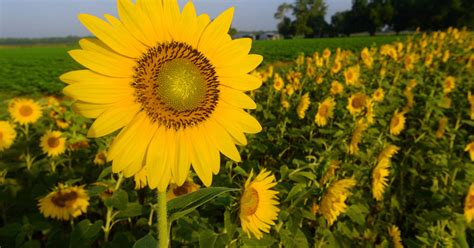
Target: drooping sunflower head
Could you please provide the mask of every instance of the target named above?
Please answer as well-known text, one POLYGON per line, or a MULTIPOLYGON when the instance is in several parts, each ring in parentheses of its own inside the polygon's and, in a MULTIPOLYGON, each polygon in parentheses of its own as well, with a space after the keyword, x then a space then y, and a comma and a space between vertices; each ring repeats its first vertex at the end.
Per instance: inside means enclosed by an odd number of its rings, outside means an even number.
POLYGON ((383 159, 378 161, 378 162, 375 168, 373 169, 372 174, 372 194, 374 198, 378 201, 384 200, 383 199, 383 194, 385 190, 388 185, 388 177, 390 173, 390 159, 385 158, 383 159))
POLYGON ((305 117, 306 112, 309 107, 310 103, 311 103, 310 100, 309 93, 305 93, 301 98, 299 103, 297 107, 297 114, 300 119, 304 119, 305 117))
POLYGON ((275 225, 275 221, 277 217, 280 209, 276 206, 279 204, 277 197, 278 192, 271 189, 276 185, 275 181, 275 177, 265 170, 262 170, 256 177, 256 178, 252 180, 252 172, 245 184, 245 188, 240 200, 240 211, 239 215, 243 231, 247 233, 249 237, 252 233, 257 239, 261 239, 264 236, 262 232, 269 233, 271 225, 275 225))
POLYGON ((468 223, 472 222, 474 219, 474 182, 470 187, 466 196, 464 207, 464 214, 466 219, 468 223))
POLYGON ((13 143, 15 139, 17 134, 13 125, 6 121, 0 121, 0 152, 5 150, 6 149, 10 148, 10 147, 13 143))
POLYGON ((179 186, 185 182, 191 165, 204 184, 208 187, 212 181, 212 175, 218 173, 220 166, 220 152, 235 161, 241 160, 235 145, 247 144, 245 133, 256 133, 261 131, 260 123, 242 109, 255 109, 257 104, 243 92, 259 88, 262 80, 250 74, 261 62, 262 56, 249 54, 252 41, 248 38, 232 40, 228 33, 233 15, 233 8, 227 10, 212 21, 207 14, 197 15, 192 1, 188 2, 181 12, 177 1, 139 0, 135 3, 129 0, 117 0, 119 19, 105 14, 106 21, 90 15, 82 14, 78 19, 99 39, 84 39, 80 41, 81 50, 71 50, 70 55, 87 69, 67 73, 61 76, 62 80, 70 85, 63 90, 65 94, 77 100, 73 107, 75 111, 87 117, 97 118, 87 134, 91 137, 100 137, 121 129, 108 151, 108 159, 113 162, 113 172, 123 172, 127 178, 139 172, 143 166, 147 166, 147 180, 150 187, 165 191, 172 178, 179 186))
POLYGON ((83 186, 66 186, 61 184, 47 195, 39 200, 38 204, 40 212, 47 218, 51 218, 61 220, 69 220, 77 217, 87 212, 87 208, 89 205, 89 197, 87 193, 83 188, 83 186))
POLYGON ((398 109, 393 115, 391 120, 390 123, 390 134, 393 135, 398 136, 405 127, 405 123, 406 119, 404 115, 405 114, 402 110, 402 112, 398 112, 398 109))
POLYGON ((355 94, 354 94, 349 98, 347 108, 352 115, 355 115, 361 112, 366 107, 368 98, 365 94, 361 93, 357 93, 355 94))
POLYGON ((321 201, 319 210, 324 217, 327 221, 330 227, 334 223, 339 215, 344 212, 347 208, 345 201, 351 193, 351 189, 357 184, 356 180, 352 179, 343 179, 332 182, 331 184, 324 194, 321 201))
POLYGON ((179 186, 175 184, 171 184, 170 187, 170 188, 167 193, 167 199, 168 201, 177 197, 194 192, 199 190, 200 186, 192 181, 192 180, 187 179, 183 185, 179 186))
POLYGON ((334 109, 336 105, 336 103, 332 97, 328 97, 330 98, 326 98, 323 102, 319 104, 318 111, 315 117, 315 121, 317 125, 321 127, 327 125, 328 119, 332 118, 334 114, 334 109))
POLYGON ((65 137, 63 137, 62 133, 58 131, 48 131, 47 133, 42 136, 40 141, 40 145, 44 153, 51 157, 55 157, 65 152, 66 146, 65 147, 66 139, 65 137))
POLYGON ((29 99, 16 99, 11 101, 9 105, 9 110, 10 114, 14 121, 22 125, 31 124, 35 123, 42 115, 42 109, 40 105, 33 100, 29 99))
POLYGON ((399 229, 396 225, 392 225, 389 229, 388 231, 389 235, 392 239, 392 243, 394 248, 402 248, 404 247, 402 243, 401 234, 400 230, 399 229))
POLYGON ((107 155, 106 151, 99 151, 95 156, 93 162, 95 163, 93 164, 100 165, 104 165, 107 161, 107 155))

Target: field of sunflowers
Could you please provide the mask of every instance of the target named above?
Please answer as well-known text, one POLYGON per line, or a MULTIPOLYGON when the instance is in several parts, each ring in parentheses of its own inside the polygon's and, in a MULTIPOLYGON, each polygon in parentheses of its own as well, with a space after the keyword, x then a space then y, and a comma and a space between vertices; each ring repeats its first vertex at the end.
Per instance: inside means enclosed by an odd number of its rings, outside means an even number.
MULTIPOLYGON (((184 176, 176 176, 165 184, 150 177, 151 167, 139 165, 136 173, 112 163, 110 157, 127 159, 136 143, 122 149, 110 144, 119 138, 127 146, 126 136, 118 134, 92 139, 87 137, 101 136, 87 130, 102 130, 89 119, 99 115, 93 105, 85 102, 88 98, 77 93, 72 74, 64 74, 61 79, 69 84, 64 91, 67 96, 50 96, 39 99, 15 98, 8 99, 8 108, 0 111, 0 247, 157 247, 158 216, 163 216, 155 188, 165 187, 168 222, 164 223, 173 247, 474 247, 474 94, 474 36, 470 31, 451 28, 443 32, 415 33, 404 41, 355 51, 339 49, 300 55, 293 63, 268 64, 252 72, 253 77, 261 79, 262 87, 243 85, 241 90, 249 89, 250 99, 227 89, 220 92, 236 102, 258 120, 256 124, 236 110, 235 127, 227 122, 229 130, 219 129, 192 137, 219 146, 217 160, 192 154, 190 160, 208 167, 217 165, 208 174, 193 163, 194 171, 184 176), (226 140, 232 140, 232 145, 224 144, 226 140), (220 156, 219 151, 232 160, 220 156)), ((80 42, 82 48, 100 49, 94 41, 87 39, 80 42)), ((151 142, 149 146, 161 151, 174 144, 151 142)), ((170 102, 177 108, 186 108, 189 102, 170 102)), ((165 96, 175 92, 167 88, 163 90, 165 96)), ((176 49, 171 42, 166 49, 176 49)), ((145 154, 147 161, 154 155, 145 154)), ((188 68, 186 63, 177 68, 188 68)))

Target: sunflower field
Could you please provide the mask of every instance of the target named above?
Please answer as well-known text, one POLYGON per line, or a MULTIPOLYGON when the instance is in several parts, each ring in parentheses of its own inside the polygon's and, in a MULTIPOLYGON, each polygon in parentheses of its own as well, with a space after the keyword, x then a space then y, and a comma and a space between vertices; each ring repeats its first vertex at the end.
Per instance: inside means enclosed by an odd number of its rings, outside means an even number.
POLYGON ((469 30, 456 28, 430 33, 416 32, 402 41, 359 49, 327 49, 301 55, 292 62, 265 62, 255 70, 262 61, 259 55, 248 55, 252 43, 247 39, 238 39, 228 43, 225 52, 214 50, 213 43, 227 40, 216 33, 229 30, 223 27, 233 12, 228 10, 211 22, 203 15, 197 17, 191 2, 183 10, 183 18, 172 28, 202 32, 200 42, 208 40, 208 46, 192 47, 195 37, 181 33, 171 40, 137 53, 147 41, 147 34, 127 20, 146 16, 132 4, 119 5, 119 11, 130 11, 122 21, 110 16, 105 16, 118 33, 114 37, 127 38, 133 48, 123 46, 105 34, 109 27, 88 15, 79 16, 81 20, 99 39, 87 38, 80 41, 81 48, 70 52, 71 57, 88 69, 69 72, 57 76, 65 82, 64 95, 33 98, 22 96, 4 100, 6 107, 0 110, 0 247, 222 247, 474 247, 474 36, 469 30), (134 55, 132 76, 126 68, 134 55), (124 36, 127 27, 136 39, 124 36), (221 67, 212 65, 216 61, 221 55, 221 67), (214 29, 207 34, 202 23, 214 29), (120 61, 120 66, 100 63, 120 61))

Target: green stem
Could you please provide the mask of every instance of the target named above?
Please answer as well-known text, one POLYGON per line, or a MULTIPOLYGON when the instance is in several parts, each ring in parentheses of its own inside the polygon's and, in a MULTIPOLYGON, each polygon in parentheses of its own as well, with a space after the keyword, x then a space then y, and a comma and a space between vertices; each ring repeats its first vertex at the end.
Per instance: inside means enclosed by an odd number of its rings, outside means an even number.
MULTIPOLYGON (((105 226, 102 227, 102 228, 104 232, 104 238, 106 243, 108 241, 110 232, 114 223, 113 222, 115 215, 116 217, 116 212, 114 215, 113 210, 113 208, 111 207, 107 207, 106 221, 105 226)), ((118 190, 123 180, 123 174, 121 173, 120 172, 119 177, 114 188, 114 192, 118 190)))
POLYGON ((159 240, 158 244, 159 244, 158 248, 167 248, 169 244, 168 230, 167 209, 167 196, 166 192, 159 192, 158 190, 158 226, 159 240))

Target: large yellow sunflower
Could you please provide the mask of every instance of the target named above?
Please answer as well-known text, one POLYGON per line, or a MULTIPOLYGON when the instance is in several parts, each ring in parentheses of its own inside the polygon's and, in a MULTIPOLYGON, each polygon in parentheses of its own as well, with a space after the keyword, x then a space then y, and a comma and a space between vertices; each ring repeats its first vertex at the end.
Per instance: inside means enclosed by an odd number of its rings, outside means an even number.
POLYGON ((35 123, 42 115, 42 109, 40 105, 34 101, 30 99, 16 99, 10 102, 9 109, 10 114, 14 121, 19 123, 22 125, 35 123))
POLYGON ((13 143, 16 137, 16 132, 13 126, 8 122, 4 121, 0 121, 0 151, 2 151, 9 148, 13 143))
POLYGON ((332 97, 328 97, 330 98, 326 98, 323 102, 319 104, 318 111, 315 117, 315 121, 318 126, 323 126, 327 125, 328 119, 332 118, 334 110, 336 103, 332 97))
POLYGON ((253 173, 251 173, 245 184, 245 188, 242 196, 240 200, 240 211, 239 215, 243 231, 250 237, 252 233, 257 239, 261 239, 264 236, 262 232, 269 233, 271 225, 275 225, 275 221, 278 215, 279 209, 277 206, 279 204, 276 196, 278 192, 270 189, 276 185, 275 181, 275 177, 265 170, 263 169, 254 180, 251 180, 253 173))
POLYGON ((118 0, 119 19, 105 14, 106 21, 87 14, 81 14, 78 19, 99 39, 81 39, 80 44, 82 49, 70 51, 70 55, 87 69, 67 73, 61 76, 61 80, 69 84, 64 90, 65 94, 75 99, 74 110, 88 118, 96 118, 88 133, 88 137, 100 137, 121 130, 111 145, 107 157, 112 163, 113 172, 123 172, 127 178, 139 172, 146 165, 148 186, 164 193, 172 177, 179 186, 185 182, 191 165, 206 187, 212 184, 212 175, 218 173, 220 166, 220 152, 235 161, 240 161, 240 155, 234 144, 247 145, 246 133, 258 133, 262 129, 258 121, 242 109, 256 109, 256 103, 243 92, 259 88, 262 82, 257 77, 249 75, 262 61, 262 56, 249 54, 252 42, 249 38, 232 40, 228 33, 233 16, 233 8, 228 9, 212 21, 207 14, 197 15, 193 3, 189 1, 181 12, 177 0, 139 0, 135 3, 129 0, 118 0))
POLYGON ((44 153, 51 157, 55 157, 65 152, 65 148, 66 138, 62 137, 62 133, 58 131, 48 131, 47 133, 42 136, 40 141, 40 145, 44 153))
POLYGON ((69 220, 79 216, 82 214, 87 212, 87 208, 89 205, 89 198, 87 192, 83 188, 83 186, 67 186, 60 184, 59 186, 47 195, 39 200, 38 204, 40 212, 46 217, 48 217, 60 220, 69 220))

